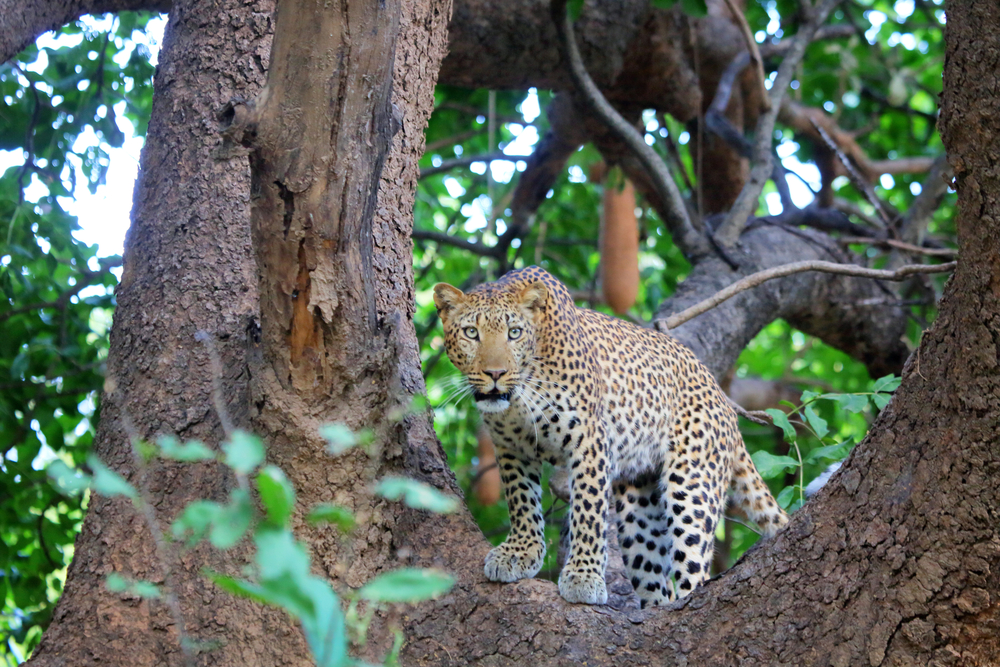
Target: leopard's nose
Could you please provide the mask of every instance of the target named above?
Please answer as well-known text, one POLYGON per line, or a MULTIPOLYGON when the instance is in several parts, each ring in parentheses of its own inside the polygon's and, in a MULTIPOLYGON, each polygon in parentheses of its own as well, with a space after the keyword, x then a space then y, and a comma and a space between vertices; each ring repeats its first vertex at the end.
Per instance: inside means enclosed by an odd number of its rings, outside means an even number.
POLYGON ((501 377, 507 373, 507 369, 489 369, 484 371, 485 373, 494 379, 495 382, 500 380, 501 377))

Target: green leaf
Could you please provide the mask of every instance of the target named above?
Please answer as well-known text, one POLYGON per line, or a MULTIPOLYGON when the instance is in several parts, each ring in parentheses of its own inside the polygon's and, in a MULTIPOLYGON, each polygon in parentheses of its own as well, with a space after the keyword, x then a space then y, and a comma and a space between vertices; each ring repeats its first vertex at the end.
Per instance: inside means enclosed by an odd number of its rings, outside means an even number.
POLYGON ((771 408, 764 411, 772 418, 774 425, 782 429, 785 439, 790 442, 795 438, 796 433, 794 428, 789 421, 786 413, 781 410, 775 408, 771 408))
POLYGON ((209 540, 216 548, 225 550, 237 544, 249 528, 253 517, 253 509, 249 494, 241 489, 234 489, 231 494, 229 504, 221 506, 212 520, 212 526, 209 535, 209 540))
POLYGON ((189 503, 184 509, 182 513, 172 524, 171 531, 174 539, 179 540, 186 538, 187 547, 191 547, 198 543, 204 536, 221 510, 221 505, 210 501, 200 500, 189 503))
POLYGON ((71 495, 78 494, 89 488, 92 482, 90 476, 78 470, 72 468, 63 461, 57 459, 48 465, 46 472, 48 476, 52 481, 53 485, 62 492, 71 495))
POLYGON ((284 526, 294 508, 295 502, 295 490, 281 469, 272 465, 263 468, 258 475, 257 480, 258 491, 270 522, 279 526, 284 526))
POLYGON ((138 493, 121 475, 107 467, 96 455, 90 455, 87 460, 89 466, 93 472, 93 487, 96 492, 109 497, 120 495, 126 496, 135 502, 139 500, 138 493))
POLYGON ((874 394, 870 397, 879 410, 883 410, 890 401, 892 397, 890 394, 874 394))
POLYGON ((892 392, 896 390, 901 383, 901 378, 894 375, 887 375, 875 381, 873 387, 872 391, 877 393, 882 392, 892 392))
POLYGON ((263 442, 256 436, 240 430, 233 432, 228 442, 222 445, 225 455, 225 463, 239 475, 247 475, 263 462, 265 454, 263 442))
POLYGON ((374 492, 390 500, 397 500, 402 499, 407 506, 417 509, 422 509, 443 514, 455 511, 459 507, 457 499, 441 492, 427 484, 412 479, 395 476, 386 476, 378 483, 374 492))
POLYGON ((200 441, 194 440, 181 444, 177 438, 172 436, 160 436, 157 440, 161 456, 168 459, 183 462, 193 462, 205 460, 211 460, 216 458, 216 453, 200 441))
POLYGON ((377 602, 412 603, 430 599, 435 599, 448 592, 454 584, 454 577, 440 570, 412 568, 403 568, 382 575, 365 585, 358 593, 361 598, 377 602))
POLYGON ((791 485, 783 488, 776 498, 777 502, 782 509, 787 509, 793 500, 797 495, 797 485, 791 485))
POLYGON ((836 399, 842 408, 853 413, 860 413, 867 407, 869 399, 867 395, 861 394, 839 394, 830 396, 836 399))
POLYGON ((845 441, 840 443, 832 445, 817 448, 809 452, 806 458, 807 463, 815 463, 821 460, 839 461, 843 459, 850 450, 852 446, 851 441, 845 441))
POLYGON ((807 403, 820 396, 820 393, 810 390, 804 390, 801 395, 801 399, 802 403, 807 403))
POLYGON ((806 406, 803 412, 806 419, 811 428, 813 429, 818 438, 822 439, 828 434, 829 430, 827 422, 823 418, 816 414, 812 404, 806 406))
POLYGON ((328 442, 327 451, 332 455, 337 456, 341 455, 359 443, 358 438, 352 430, 342 423, 332 423, 321 426, 319 430, 320 435, 328 442))
POLYGON ((678 0, 651 0, 650 4, 655 7, 661 9, 669 9, 675 5, 678 0))
POLYGON ((752 454, 751 458, 761 477, 765 479, 770 479, 778 476, 788 470, 794 470, 799 465, 797 460, 787 456, 777 456, 765 451, 759 451, 752 454))
POLYGON ((220 588, 229 593, 234 595, 252 600, 261 604, 272 604, 271 600, 267 594, 258 585, 246 580, 241 580, 214 572, 206 571, 205 576, 220 588))
POLYGON ((161 597, 161 592, 158 586, 150 582, 142 580, 129 580, 116 573, 111 573, 106 577, 105 586, 109 591, 117 593, 126 593, 148 599, 157 599, 161 597))
POLYGON ((333 504, 321 504, 314 507, 308 514, 307 521, 313 524, 321 522, 325 522, 333 524, 343 533, 349 533, 354 529, 356 522, 354 515, 347 508, 333 504))
POLYGON ((694 17, 704 17, 707 13, 707 6, 705 0, 681 0, 681 5, 685 13, 694 17))
POLYGON ((578 19, 581 13, 584 2, 584 0, 568 0, 567 5, 567 10, 571 19, 574 21, 578 19))

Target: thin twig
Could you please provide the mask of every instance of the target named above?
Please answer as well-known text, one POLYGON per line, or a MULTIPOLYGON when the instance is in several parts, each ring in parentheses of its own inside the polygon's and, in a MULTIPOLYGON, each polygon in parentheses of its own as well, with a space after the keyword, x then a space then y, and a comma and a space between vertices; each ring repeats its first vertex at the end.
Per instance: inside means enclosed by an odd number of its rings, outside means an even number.
POLYGON ((953 270, 958 262, 936 265, 907 265, 893 271, 872 269, 859 266, 819 260, 809 260, 782 265, 754 273, 737 281, 697 304, 667 318, 665 322, 666 329, 673 329, 701 314, 719 305, 739 293, 752 288, 770 280, 806 271, 817 271, 857 277, 865 277, 883 280, 900 281, 911 275, 918 274, 945 273, 953 270))
POLYGON ((499 259, 501 252, 506 252, 506 248, 500 249, 499 246, 488 246, 480 242, 474 242, 447 234, 442 232, 427 230, 414 229, 411 234, 413 239, 430 241, 459 248, 481 256, 492 257, 499 259))
POLYGON ((826 18, 830 12, 841 0, 823 0, 796 35, 780 67, 770 90, 771 109, 760 116, 755 133, 755 147, 753 165, 748 179, 715 236, 716 240, 724 247, 731 247, 735 245, 748 219, 756 209, 761 192, 768 177, 772 174, 773 130, 781 104, 798 64, 804 56, 806 48, 813 39, 819 26, 826 18))
POLYGON ((868 201, 876 210, 885 226, 890 225, 890 218, 881 202, 876 195, 872 187, 858 171, 854 164, 845 154, 841 148, 821 125, 811 119, 814 127, 828 148, 833 151, 847 172, 854 186, 863 193, 868 201))
POLYGON ((466 156, 445 160, 443 160, 439 166, 422 169, 419 176, 419 180, 460 167, 467 166, 477 162, 483 162, 489 164, 495 161, 504 161, 511 162, 526 161, 528 156, 515 156, 507 155, 501 152, 497 152, 488 154, 466 156))
POLYGON ((941 257, 954 257, 958 255, 958 250, 947 248, 927 248, 900 241, 893 239, 882 239, 867 237, 860 237, 848 236, 837 238, 838 242, 845 245, 854 244, 865 244, 883 247, 889 247, 916 254, 941 257))
POLYGON ((748 50, 755 65, 756 78, 760 89, 762 110, 769 111, 771 102, 768 92, 765 86, 766 79, 763 68, 763 63, 757 43, 754 38, 744 13, 740 11, 733 0, 725 0, 728 7, 740 29, 748 50))
POLYGON ((655 151, 645 143, 643 136, 620 115, 607 101, 587 72, 579 52, 573 32, 572 21, 566 10, 567 0, 553 0, 551 6, 552 18, 556 25, 561 51, 577 90, 595 115, 632 151, 648 173, 663 207, 664 220, 676 244, 688 258, 704 256, 711 252, 706 239, 695 230, 688 215, 678 188, 666 166, 655 151))
POLYGON ((209 357, 212 376, 212 397, 214 406, 225 434, 228 437, 232 435, 234 428, 228 412, 224 397, 222 382, 223 374, 223 366, 212 336, 207 331, 199 330, 195 335, 195 339, 203 344, 209 357))
POLYGON ((195 663, 195 656, 192 643, 188 638, 185 619, 176 592, 177 588, 173 579, 171 565, 174 561, 172 550, 168 547, 150 496, 146 479, 146 463, 139 449, 140 434, 125 411, 125 407, 122 403, 122 412, 121 423, 130 442, 132 454, 138 478, 137 491, 139 498, 138 508, 141 512, 154 540, 155 550, 160 567, 163 580, 163 597, 178 631, 178 636, 186 667, 192 667, 195 663))

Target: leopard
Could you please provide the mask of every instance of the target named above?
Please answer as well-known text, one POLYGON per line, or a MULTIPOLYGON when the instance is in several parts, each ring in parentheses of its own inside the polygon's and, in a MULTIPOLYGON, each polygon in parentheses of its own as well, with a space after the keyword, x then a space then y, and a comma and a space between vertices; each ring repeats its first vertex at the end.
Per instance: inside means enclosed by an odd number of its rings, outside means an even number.
POLYGON ((483 573, 491 581, 510 582, 533 577, 542 569, 546 550, 541 484, 544 463, 567 467, 570 485, 568 514, 569 550, 558 580, 558 592, 568 603, 607 604, 608 524, 612 506, 617 517, 618 540, 628 576, 643 607, 663 605, 686 596, 710 577, 715 533, 729 499, 769 537, 789 521, 755 467, 739 432, 737 416, 712 374, 687 347, 668 334, 575 305, 568 288, 546 270, 533 266, 517 269, 467 292, 443 282, 434 286, 433 297, 442 324, 445 352, 465 383, 492 438, 510 517, 510 529, 505 541, 487 552, 483 573))

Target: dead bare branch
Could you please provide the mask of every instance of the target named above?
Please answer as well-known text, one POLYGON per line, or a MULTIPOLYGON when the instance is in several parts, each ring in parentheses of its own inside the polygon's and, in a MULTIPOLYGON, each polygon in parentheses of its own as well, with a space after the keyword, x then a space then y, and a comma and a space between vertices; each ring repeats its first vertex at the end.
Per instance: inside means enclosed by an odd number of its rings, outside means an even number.
POLYGON ((917 254, 940 257, 956 257, 958 253, 956 249, 938 248, 927 248, 900 241, 893 239, 882 239, 866 237, 842 237, 837 240, 843 244, 847 245, 852 244, 866 244, 881 247, 893 248, 907 252, 917 254))
POLYGON ((667 318, 665 322, 666 329, 672 329, 717 306, 741 292, 759 285, 770 280, 806 271, 817 271, 859 277, 865 277, 883 280, 899 281, 915 274, 927 274, 948 272, 956 268, 957 262, 937 265, 907 265, 893 271, 879 270, 858 266, 818 260, 795 262, 767 269, 742 278, 701 302, 667 318))

